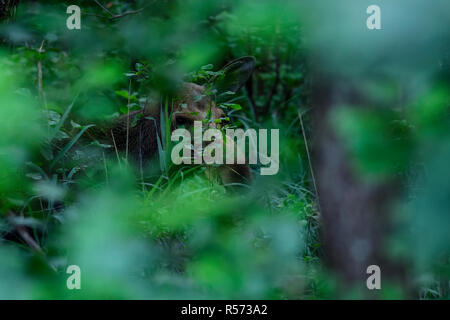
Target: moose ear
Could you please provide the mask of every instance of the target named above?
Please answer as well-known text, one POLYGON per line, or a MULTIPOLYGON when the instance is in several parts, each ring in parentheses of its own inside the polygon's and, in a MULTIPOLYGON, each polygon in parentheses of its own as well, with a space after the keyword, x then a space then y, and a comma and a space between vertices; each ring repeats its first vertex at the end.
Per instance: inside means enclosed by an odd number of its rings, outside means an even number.
POLYGON ((255 58, 250 56, 245 56, 232 61, 223 67, 223 75, 217 76, 210 80, 213 84, 213 88, 217 90, 217 98, 220 100, 226 99, 227 93, 231 92, 235 93, 241 88, 250 77, 255 67, 255 58))

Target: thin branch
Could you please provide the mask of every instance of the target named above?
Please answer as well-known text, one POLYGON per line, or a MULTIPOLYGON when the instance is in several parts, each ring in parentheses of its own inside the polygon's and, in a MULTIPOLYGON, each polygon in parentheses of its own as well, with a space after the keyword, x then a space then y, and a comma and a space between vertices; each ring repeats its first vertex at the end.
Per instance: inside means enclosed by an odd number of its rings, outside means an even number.
POLYGON ((129 143, 129 126, 130 110, 130 106, 131 88, 131 78, 129 81, 128 95, 127 110, 127 119, 126 138, 126 161, 128 161, 129 143))
POLYGON ((122 17, 134 14, 137 14, 143 11, 146 7, 143 7, 143 8, 136 10, 130 11, 117 15, 114 16, 109 19, 115 20, 114 19, 122 18, 122 17))
POLYGON ((110 20, 114 20, 130 15, 141 13, 147 6, 144 7, 137 10, 128 11, 121 14, 113 15, 115 14, 110 13, 111 15, 110 17, 102 15, 94 14, 95 13, 82 12, 83 15, 92 16, 96 17, 110 20))
POLYGON ((121 161, 119 155, 117 146, 115 140, 113 132, 113 130, 110 130, 110 131, 112 138, 116 154, 119 165, 119 166, 121 165, 121 161))
POLYGON ((112 16, 114 16, 114 14, 108 9, 99 2, 100 1, 94 0, 102 9, 112 16))
POLYGON ((16 230, 20 236, 31 249, 39 253, 39 254, 43 254, 43 252, 41 248, 37 243, 30 235, 27 230, 24 226, 18 226, 17 225, 16 230))
MULTIPOLYGON (((46 39, 42 40, 41 45, 39 49, 37 49, 39 56, 37 63, 38 79, 38 92, 40 100, 43 102, 45 109, 48 115, 48 109, 45 92, 43 90, 43 78, 42 63, 41 54, 46 51, 44 49, 45 40, 46 39)), ((47 123, 47 132, 50 137, 50 126, 48 122, 47 123)))
POLYGON ((311 159, 309 151, 309 148, 304 127, 300 110, 298 110, 298 115, 300 122, 302 133, 304 139, 305 147, 307 155, 312 180, 315 192, 317 198, 317 202, 319 211, 319 213, 321 213, 321 209, 319 195, 317 187, 311 159))
MULTIPOLYGON (((15 225, 13 224, 17 233, 23 241, 27 244, 30 249, 40 256, 44 258, 46 256, 44 252, 37 242, 35 240, 29 233, 29 232, 25 226, 21 225, 15 225)), ((17 216, 11 211, 9 211, 7 215, 10 218, 14 218, 17 216)), ((49 262, 47 261, 48 264, 52 270, 57 271, 56 267, 49 262)))
MULTIPOLYGON (((42 100, 43 98, 43 83, 42 76, 43 78, 42 71, 42 63, 41 58, 39 55, 39 59, 37 63, 38 75, 38 88, 39 96, 42 100)), ((40 55, 42 52, 44 52, 43 48, 45 41, 46 40, 43 40, 40 47, 37 51, 40 55)))

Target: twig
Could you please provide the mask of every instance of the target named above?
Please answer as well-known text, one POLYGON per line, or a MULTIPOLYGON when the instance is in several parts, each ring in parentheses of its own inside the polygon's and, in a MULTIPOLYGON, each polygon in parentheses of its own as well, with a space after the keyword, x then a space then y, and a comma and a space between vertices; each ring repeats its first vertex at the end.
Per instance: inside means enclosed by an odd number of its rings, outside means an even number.
POLYGON ((147 192, 146 187, 144 181, 143 167, 142 154, 142 125, 140 125, 139 128, 139 157, 140 171, 142 187, 143 194, 145 194, 147 192))
POLYGON ((118 161, 120 167, 121 163, 117 147, 114 136, 113 131, 113 130, 110 131, 112 138, 116 154, 118 161))
POLYGON ((121 14, 113 15, 115 14, 110 13, 111 15, 110 17, 102 15, 95 14, 93 13, 83 12, 84 15, 90 16, 94 16, 100 18, 111 20, 115 20, 129 15, 137 14, 143 11, 147 6, 144 7, 137 10, 128 11, 121 14))
MULTIPOLYGON (((39 58, 37 62, 38 76, 38 91, 39 97, 43 103, 46 111, 48 115, 48 108, 45 94, 43 90, 43 81, 42 62, 41 57, 40 55, 45 51, 43 48, 45 43, 45 39, 43 40, 42 40, 40 48, 37 50, 38 54, 39 54, 39 58)), ((50 135, 50 126, 47 120, 47 133, 49 137, 50 135)))
MULTIPOLYGON (((42 100, 43 98, 43 85, 42 76, 43 78, 42 71, 42 65, 41 58, 40 55, 37 63, 38 75, 38 88, 39 96, 42 100)), ((40 47, 37 51, 40 54, 44 51, 43 48, 45 41, 46 40, 43 40, 40 47)))
POLYGON ((131 87, 131 78, 129 81, 128 95, 127 108, 127 119, 126 138, 126 156, 125 158, 128 163, 128 155, 129 137, 129 125, 130 109, 130 105, 131 87))
POLYGON ((27 230, 24 226, 17 226, 16 229, 21 238, 22 238, 29 247, 40 254, 43 254, 43 252, 41 248, 36 242, 30 235, 27 230))
POLYGON ((101 4, 99 1, 95 0, 94 0, 101 8, 112 16, 114 16, 114 14, 101 4))
MULTIPOLYGON (((27 228, 22 225, 15 225, 14 227, 18 234, 22 239, 28 246, 30 248, 36 253, 42 257, 45 258, 45 254, 42 249, 39 245, 29 233, 27 229, 27 228)), ((16 216, 12 211, 8 211, 8 215, 10 218, 14 218, 16 216)), ((57 271, 56 267, 49 262, 47 261, 48 264, 52 270, 57 271)))
POLYGON ((126 12, 118 15, 116 15, 110 18, 111 19, 113 20, 116 19, 126 16, 139 13, 143 11, 146 7, 144 7, 142 8, 137 10, 131 11, 126 12))
POLYGON ((298 115, 300 122, 301 127, 305 145, 309 166, 312 180, 315 191, 319 212, 320 213, 321 213, 321 209, 320 204, 319 195, 317 187, 314 173, 313 169, 307 140, 302 119, 302 116, 300 110, 298 110, 298 115))

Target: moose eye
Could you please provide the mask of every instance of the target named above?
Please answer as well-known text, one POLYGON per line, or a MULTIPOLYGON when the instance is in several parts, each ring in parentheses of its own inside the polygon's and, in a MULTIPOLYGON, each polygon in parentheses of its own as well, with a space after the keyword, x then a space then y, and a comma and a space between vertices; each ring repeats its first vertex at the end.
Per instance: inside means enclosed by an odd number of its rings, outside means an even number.
POLYGON ((176 126, 179 127, 184 127, 182 126, 186 127, 190 122, 191 121, 187 118, 181 116, 177 116, 179 117, 176 117, 176 126))

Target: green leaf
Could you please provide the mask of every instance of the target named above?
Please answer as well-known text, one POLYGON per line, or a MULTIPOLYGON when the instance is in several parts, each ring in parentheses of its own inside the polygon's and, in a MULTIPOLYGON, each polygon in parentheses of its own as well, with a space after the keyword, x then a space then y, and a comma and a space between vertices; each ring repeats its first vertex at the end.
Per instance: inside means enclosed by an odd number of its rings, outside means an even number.
POLYGON ((58 154, 55 158, 50 165, 50 169, 52 169, 56 164, 70 149, 79 139, 84 133, 88 128, 95 126, 96 125, 90 125, 83 127, 83 129, 65 146, 58 154))
POLYGON ((55 127, 50 135, 49 140, 50 141, 54 138, 60 129, 63 125, 72 109, 73 106, 78 96, 77 94, 76 96, 70 105, 68 106, 63 115, 55 127))
POLYGON ((221 105, 227 107, 225 108, 230 108, 236 110, 241 110, 242 108, 239 104, 225 103, 221 105))
POLYGON ((126 90, 118 90, 114 92, 116 93, 115 94, 128 100, 129 99, 131 101, 136 101, 138 100, 136 96, 134 95, 129 95, 129 92, 126 90))

